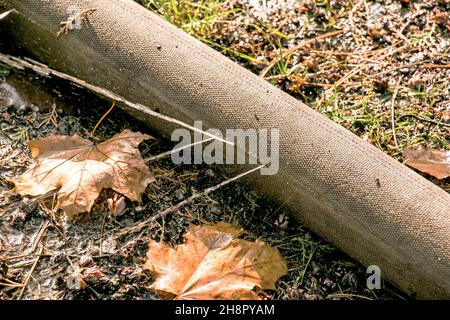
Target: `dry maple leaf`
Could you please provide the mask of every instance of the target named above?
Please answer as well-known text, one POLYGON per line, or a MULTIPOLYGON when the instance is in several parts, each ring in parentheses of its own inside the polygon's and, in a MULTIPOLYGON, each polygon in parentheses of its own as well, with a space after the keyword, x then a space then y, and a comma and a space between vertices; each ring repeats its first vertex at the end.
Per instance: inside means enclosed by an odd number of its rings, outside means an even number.
POLYGON ((142 158, 137 146, 143 141, 152 137, 146 135, 125 130, 102 143, 95 144, 78 136, 63 136, 53 135, 40 140, 34 140, 29 143, 32 154, 36 164, 12 182, 16 185, 12 191, 24 195, 38 196, 54 190, 58 190, 57 208, 63 209, 69 219, 75 217, 78 213, 89 212, 93 204, 103 189, 110 188, 134 201, 140 201, 143 192, 148 184, 154 179, 142 158))
POLYGON ((183 300, 214 299, 260 299, 253 289, 275 289, 275 282, 288 272, 287 264, 277 249, 270 246, 259 240, 252 242, 236 238, 241 234, 242 230, 234 227, 227 223, 221 223, 211 226, 191 226, 189 231, 185 236, 185 244, 177 246, 174 250, 165 243, 152 241, 149 245, 145 267, 157 278, 151 288, 166 298, 173 298, 183 300))
POLYGON ((422 172, 430 174, 438 179, 442 179, 446 178, 450 176, 450 151, 442 151, 434 149, 430 149, 423 146, 418 147, 420 148, 414 149, 405 149, 404 154, 405 159, 404 163, 422 172))

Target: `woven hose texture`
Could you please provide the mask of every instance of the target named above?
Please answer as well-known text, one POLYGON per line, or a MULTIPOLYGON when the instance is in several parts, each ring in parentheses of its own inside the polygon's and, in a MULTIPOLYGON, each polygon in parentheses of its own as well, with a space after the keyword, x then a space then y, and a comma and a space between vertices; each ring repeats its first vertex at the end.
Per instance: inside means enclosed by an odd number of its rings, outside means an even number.
MULTIPOLYGON (((6 8, 15 8, 18 12, 8 23, 17 43, 24 47, 36 58, 54 68, 104 88, 192 125, 195 120, 202 120, 204 128, 216 128, 222 131, 228 128, 278 128, 280 135, 279 172, 274 175, 252 175, 248 181, 285 205, 306 225, 366 265, 378 265, 383 275, 415 298, 450 298, 450 195, 383 153, 287 94, 279 90, 130 0, 6 0, 6 8), (82 27, 57 38, 61 22, 67 20, 69 6, 76 6, 82 10, 97 9, 82 27)), ((171 135, 172 126, 141 114, 132 114, 165 135, 171 135)))

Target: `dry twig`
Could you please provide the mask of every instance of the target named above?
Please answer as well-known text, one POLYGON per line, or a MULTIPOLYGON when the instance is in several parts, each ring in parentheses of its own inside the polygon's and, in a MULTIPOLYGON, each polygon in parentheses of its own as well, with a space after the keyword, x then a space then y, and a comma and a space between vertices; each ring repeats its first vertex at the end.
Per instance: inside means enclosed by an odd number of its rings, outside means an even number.
POLYGON ((415 118, 417 120, 430 123, 435 125, 440 126, 449 127, 450 129, 450 124, 444 123, 443 122, 430 119, 425 118, 412 114, 406 114, 399 117, 398 120, 399 121, 404 118, 409 117, 415 118))
POLYGON ((129 233, 133 233, 137 232, 150 225, 156 220, 164 217, 168 214, 176 211, 188 204, 193 202, 196 199, 204 196, 222 187, 264 167, 266 165, 262 165, 251 169, 234 177, 220 183, 214 186, 208 188, 199 193, 195 193, 190 197, 164 210, 153 216, 149 219, 141 222, 131 227, 127 228, 123 230, 116 235, 119 237, 129 233))
POLYGON ((234 143, 181 121, 177 119, 159 113, 141 104, 132 102, 123 97, 116 94, 106 89, 90 84, 85 81, 50 68, 44 64, 35 61, 31 59, 21 59, 13 56, 5 55, 0 53, 0 61, 14 68, 21 70, 26 69, 30 69, 41 75, 48 76, 52 75, 79 85, 91 91, 101 95, 119 103, 122 103, 131 109, 149 116, 155 117, 164 121, 186 128, 222 142, 234 146, 234 143))
POLYGON ((426 68, 443 68, 450 69, 450 64, 440 65, 442 64, 424 64, 423 66, 426 68))
POLYGON ((397 96, 399 90, 400 84, 403 78, 403 76, 401 76, 398 80, 396 85, 394 93, 392 98, 391 107, 391 123, 393 135, 394 142, 397 148, 399 147, 396 135, 395 120, 395 100, 397 96))
POLYGON ((45 116, 43 121, 37 126, 38 129, 45 125, 52 123, 56 128, 58 125, 58 113, 56 109, 57 107, 56 103, 53 103, 51 109, 51 111, 45 116))
POLYGON ((39 255, 36 258, 22 285, 23 285, 18 297, 17 300, 21 300, 31 278, 32 274, 34 271, 40 259, 41 255, 43 251, 43 246, 41 245, 38 252, 39 255))

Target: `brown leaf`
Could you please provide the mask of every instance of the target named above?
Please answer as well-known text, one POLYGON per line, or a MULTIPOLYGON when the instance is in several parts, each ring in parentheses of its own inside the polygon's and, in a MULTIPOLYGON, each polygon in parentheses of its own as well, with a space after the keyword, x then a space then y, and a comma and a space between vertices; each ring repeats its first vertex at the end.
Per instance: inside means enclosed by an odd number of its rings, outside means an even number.
POLYGON ((418 147, 420 148, 414 149, 409 148, 404 151, 405 162, 404 163, 422 172, 430 174, 438 179, 442 179, 446 178, 450 176, 450 151, 442 151, 434 149, 429 149, 423 146, 418 147))
POLYGON ((148 184, 154 179, 142 158, 137 146, 143 141, 152 137, 139 133, 134 133, 127 129, 106 141, 97 145, 78 136, 61 136, 53 135, 40 140, 34 140, 29 143, 33 157, 36 161, 34 166, 13 181, 15 185, 13 191, 23 195, 37 196, 59 189, 58 194, 57 208, 63 209, 69 218, 73 218, 76 214, 90 211, 94 202, 104 188, 110 188, 134 201, 140 201, 143 192, 148 184))
POLYGON ((242 233, 241 229, 234 227, 227 223, 222 222, 217 225, 209 226, 191 226, 189 231, 185 236, 185 244, 178 246, 174 249, 164 243, 151 241, 147 255, 148 259, 145 266, 157 279, 151 287, 166 298, 173 298, 182 300, 215 299, 259 299, 258 295, 254 292, 253 288, 268 289, 275 289, 275 283, 280 277, 288 272, 287 264, 277 249, 270 246, 259 240, 252 242, 235 238, 242 233))

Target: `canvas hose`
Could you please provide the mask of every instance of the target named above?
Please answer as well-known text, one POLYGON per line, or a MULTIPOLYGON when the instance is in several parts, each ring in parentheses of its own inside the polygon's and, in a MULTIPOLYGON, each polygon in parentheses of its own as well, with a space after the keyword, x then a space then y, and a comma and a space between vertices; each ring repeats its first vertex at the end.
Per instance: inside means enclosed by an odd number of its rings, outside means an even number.
MULTIPOLYGON (((382 276, 400 287, 403 291, 416 298, 450 298, 450 195, 408 168, 337 124, 180 30, 131 0, 5 0, 3 6, 17 11, 4 22, 17 44, 26 49, 32 57, 56 69, 118 94, 131 101, 192 125, 197 120, 203 121, 204 128, 216 128, 224 132, 228 128, 257 129, 278 128, 280 135, 279 172, 274 175, 252 174, 247 181, 281 204, 305 225, 365 265, 376 265, 380 267, 382 276), (96 9, 78 31, 73 29, 57 38, 62 23, 68 19, 68 9, 72 5, 83 10, 96 9)), ((162 134, 169 137, 175 126, 129 109, 131 114, 162 134)))

